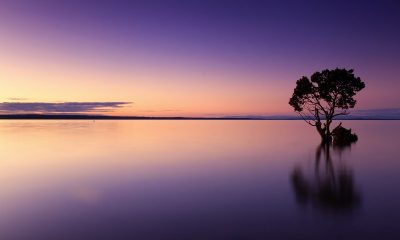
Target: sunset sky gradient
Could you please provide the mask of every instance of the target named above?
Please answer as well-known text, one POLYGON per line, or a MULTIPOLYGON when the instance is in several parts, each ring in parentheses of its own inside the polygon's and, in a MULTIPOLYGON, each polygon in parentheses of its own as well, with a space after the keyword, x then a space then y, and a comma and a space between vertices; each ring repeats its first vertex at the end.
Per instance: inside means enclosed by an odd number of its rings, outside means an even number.
POLYGON ((325 1, 188 1, 117 1, 39 0, 35 1, 11 0, 1 0, 0 7, 0 102, 58 103, 71 102, 117 102, 129 103, 105 113, 115 115, 176 116, 231 116, 289 114, 293 112, 288 103, 296 81, 302 76, 327 68, 353 68, 366 84, 366 88, 358 95, 358 109, 400 109, 400 82, 398 78, 400 66, 400 5, 394 1, 325 1))

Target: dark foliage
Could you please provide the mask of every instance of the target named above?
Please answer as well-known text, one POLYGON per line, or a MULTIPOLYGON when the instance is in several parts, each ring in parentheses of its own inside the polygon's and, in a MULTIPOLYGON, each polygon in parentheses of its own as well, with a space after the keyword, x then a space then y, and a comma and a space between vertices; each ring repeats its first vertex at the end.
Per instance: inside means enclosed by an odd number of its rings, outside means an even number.
POLYGON ((330 130, 330 125, 335 116, 348 115, 348 109, 354 108, 356 101, 354 97, 356 93, 363 89, 365 85, 360 78, 355 76, 352 69, 351 70, 335 68, 337 69, 331 70, 327 69, 313 74, 310 79, 304 76, 296 82, 296 87, 289 101, 289 103, 309 125, 315 126, 323 141, 331 141, 332 137, 332 133, 330 130))
POLYGON ((341 124, 340 123, 332 132, 333 140, 333 144, 339 146, 346 146, 355 142, 358 140, 358 136, 354 133, 352 133, 351 129, 347 129, 341 126, 341 124))

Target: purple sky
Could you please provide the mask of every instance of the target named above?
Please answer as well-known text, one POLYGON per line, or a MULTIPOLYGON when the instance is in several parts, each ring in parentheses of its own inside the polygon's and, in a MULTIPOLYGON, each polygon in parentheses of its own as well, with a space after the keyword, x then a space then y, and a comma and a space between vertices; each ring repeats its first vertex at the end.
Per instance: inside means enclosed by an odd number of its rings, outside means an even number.
POLYGON ((298 78, 323 69, 340 67, 353 68, 366 84, 366 89, 360 92, 358 108, 366 109, 387 108, 400 108, 400 103, 398 71, 400 67, 400 4, 395 1, 327 1, 168 1, 117 1, 39 0, 35 1, 3 0, 0 4, 0 49, 2 53, 0 57, 0 73, 3 102, 10 98, 25 98, 32 102, 84 101, 101 102, 112 101, 135 102, 131 110, 126 110, 125 114, 182 115, 254 114, 258 115, 293 112, 287 103, 298 78))

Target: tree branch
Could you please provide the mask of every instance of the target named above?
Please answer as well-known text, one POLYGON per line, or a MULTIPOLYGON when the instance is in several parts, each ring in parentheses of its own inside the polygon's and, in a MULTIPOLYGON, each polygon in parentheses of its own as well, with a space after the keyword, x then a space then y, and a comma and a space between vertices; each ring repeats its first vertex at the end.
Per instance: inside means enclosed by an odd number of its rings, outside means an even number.
POLYGON ((315 123, 315 120, 305 118, 308 117, 310 117, 300 112, 298 112, 298 113, 305 122, 312 126, 316 126, 316 124, 311 122, 314 121, 315 123))

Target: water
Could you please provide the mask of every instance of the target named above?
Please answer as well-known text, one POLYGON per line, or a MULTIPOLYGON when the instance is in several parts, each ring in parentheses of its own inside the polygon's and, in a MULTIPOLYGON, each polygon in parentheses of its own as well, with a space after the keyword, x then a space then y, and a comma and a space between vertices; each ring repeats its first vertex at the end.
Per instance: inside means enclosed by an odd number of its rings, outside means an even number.
POLYGON ((347 149, 321 149, 316 131, 301 121, 30 121, 0 121, 0 240, 49 239, 231 239, 400 239, 399 223, 400 215, 400 163, 398 155, 400 135, 400 121, 344 121, 343 126, 352 128, 359 135, 359 141, 347 149))

